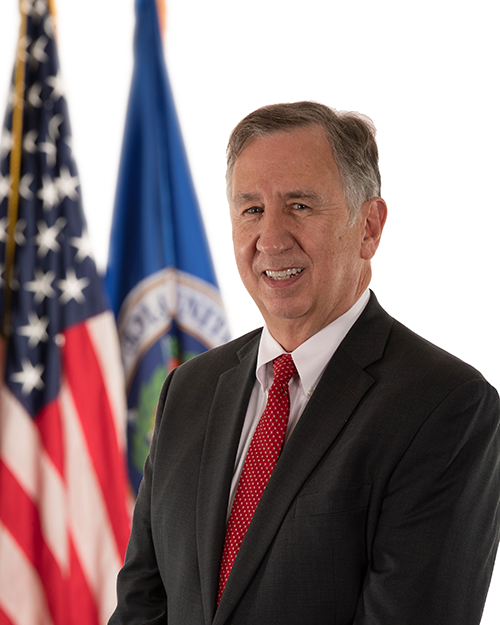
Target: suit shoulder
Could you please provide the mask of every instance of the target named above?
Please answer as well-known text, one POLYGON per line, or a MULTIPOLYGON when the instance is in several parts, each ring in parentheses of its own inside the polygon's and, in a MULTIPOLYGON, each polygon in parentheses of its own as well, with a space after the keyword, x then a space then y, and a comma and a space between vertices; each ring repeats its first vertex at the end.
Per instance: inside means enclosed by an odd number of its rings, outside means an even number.
POLYGON ((370 369, 374 367, 386 377, 416 386, 432 380, 439 385, 455 387, 472 380, 485 381, 483 376, 475 368, 414 332, 386 312, 372 293, 367 306, 344 340, 342 345, 349 355, 359 364, 370 369))
POLYGON ((489 385, 479 371, 469 364, 414 332, 386 312, 372 293, 368 304, 344 341, 345 349, 354 360, 371 371, 376 377, 383 376, 383 380, 389 380, 394 387, 403 388, 408 392, 427 393, 430 388, 444 393, 474 380, 480 386, 489 385))
POLYGON ((413 369, 415 373, 420 370, 425 377, 444 378, 457 384, 463 384, 475 380, 486 382, 482 374, 471 365, 414 332, 395 319, 392 328, 387 345, 387 354, 398 355, 402 366, 413 369))

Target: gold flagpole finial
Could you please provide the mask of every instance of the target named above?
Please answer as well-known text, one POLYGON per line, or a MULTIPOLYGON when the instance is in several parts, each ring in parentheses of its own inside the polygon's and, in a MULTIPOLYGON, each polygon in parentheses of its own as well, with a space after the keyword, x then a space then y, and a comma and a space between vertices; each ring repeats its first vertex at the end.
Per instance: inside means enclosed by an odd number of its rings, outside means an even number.
POLYGON ((8 336, 10 329, 10 321, 11 291, 14 278, 15 238, 15 232, 18 216, 20 174, 21 168, 23 123, 25 87, 26 51, 27 15, 23 7, 24 1, 19 1, 21 20, 17 50, 14 77, 14 92, 12 116, 12 141, 10 155, 10 192, 8 202, 7 233, 5 251, 4 286, 4 299, 1 314, 1 332, 4 337, 8 336))

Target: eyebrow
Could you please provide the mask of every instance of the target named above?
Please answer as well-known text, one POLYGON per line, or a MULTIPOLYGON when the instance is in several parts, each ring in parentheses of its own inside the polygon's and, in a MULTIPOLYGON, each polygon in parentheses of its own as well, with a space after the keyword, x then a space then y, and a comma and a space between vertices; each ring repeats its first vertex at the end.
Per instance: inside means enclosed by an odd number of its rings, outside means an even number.
MULTIPOLYGON (((321 199, 321 195, 314 191, 306 189, 294 189, 281 196, 285 200, 296 199, 313 200, 317 200, 321 199)), ((261 200, 261 196, 259 193, 245 192, 240 192, 233 199, 234 204, 242 204, 248 202, 255 202, 261 200)))
POLYGON ((258 201, 260 198, 259 194, 253 193, 249 193, 241 192, 243 193, 239 193, 233 198, 233 202, 236 204, 242 204, 247 202, 251 202, 258 201))
POLYGON ((286 200, 295 199, 299 199, 314 200, 321 199, 321 195, 314 191, 306 189, 296 189, 286 193, 282 198, 286 200))

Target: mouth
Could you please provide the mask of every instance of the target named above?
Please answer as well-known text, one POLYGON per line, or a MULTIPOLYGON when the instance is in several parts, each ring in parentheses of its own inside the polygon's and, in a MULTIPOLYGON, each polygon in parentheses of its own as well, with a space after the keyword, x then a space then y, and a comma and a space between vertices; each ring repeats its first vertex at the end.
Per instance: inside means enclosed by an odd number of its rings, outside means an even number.
POLYGON ((281 270, 277 271, 269 270, 264 271, 265 275, 271 279, 274 280, 280 281, 284 280, 288 280, 293 277, 301 273, 305 268, 287 268, 289 269, 281 270))

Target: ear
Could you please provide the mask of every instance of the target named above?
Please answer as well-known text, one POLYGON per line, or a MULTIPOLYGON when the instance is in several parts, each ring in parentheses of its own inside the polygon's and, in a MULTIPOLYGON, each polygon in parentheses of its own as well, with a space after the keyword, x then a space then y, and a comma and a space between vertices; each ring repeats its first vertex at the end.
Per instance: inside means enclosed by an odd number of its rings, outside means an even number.
POLYGON ((360 216, 362 220, 363 230, 363 236, 361 244, 361 259, 369 260, 374 256, 379 244, 387 216, 387 207, 385 201, 379 197, 375 197, 364 203, 360 212, 360 216))

